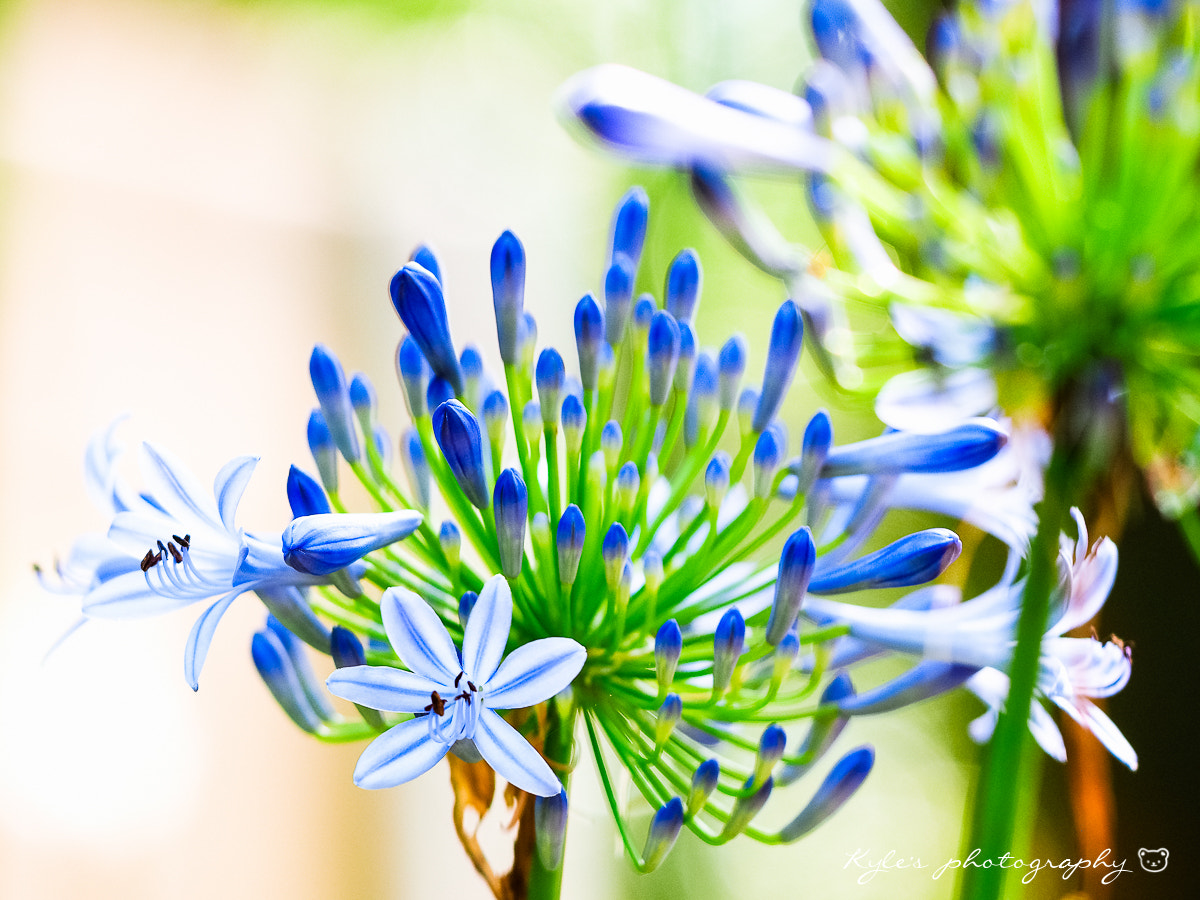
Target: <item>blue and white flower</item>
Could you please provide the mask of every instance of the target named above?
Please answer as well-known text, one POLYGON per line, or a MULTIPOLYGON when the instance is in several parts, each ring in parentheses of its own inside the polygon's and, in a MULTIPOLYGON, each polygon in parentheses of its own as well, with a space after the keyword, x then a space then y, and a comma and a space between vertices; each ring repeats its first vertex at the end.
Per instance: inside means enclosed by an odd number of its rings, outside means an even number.
POLYGON ((337 670, 326 682, 332 693, 361 705, 387 712, 415 714, 374 740, 363 753, 355 770, 355 784, 365 788, 385 788, 405 783, 427 771, 451 751, 472 762, 482 757, 497 773, 518 788, 542 797, 555 796, 563 786, 540 754, 497 711, 535 706, 567 688, 583 666, 588 653, 580 643, 565 637, 549 637, 521 645, 505 657, 513 613, 512 593, 503 575, 489 578, 470 612, 463 637, 461 656, 437 614, 413 592, 394 587, 383 594, 381 609, 388 640, 408 670, 387 666, 361 666, 337 670))
POLYGON ((225 465, 217 475, 210 493, 174 455, 148 442, 141 446, 140 468, 147 487, 139 494, 130 489, 115 469, 121 453, 114 439, 115 423, 89 443, 85 473, 88 489, 102 510, 113 518, 105 535, 84 535, 73 547, 65 565, 57 567, 58 580, 42 579, 51 590, 81 596, 83 618, 138 618, 168 612, 202 601, 213 601, 196 622, 185 645, 185 679, 195 690, 216 626, 236 598, 253 591, 276 616, 303 638, 327 650, 329 633, 309 608, 302 589, 329 582, 329 574, 354 562, 365 553, 408 535, 420 522, 420 515, 412 512, 328 520, 319 515, 297 519, 289 531, 303 538, 302 542, 287 541, 286 556, 303 560, 336 558, 337 566, 310 564, 308 572, 285 561, 285 540, 278 535, 246 532, 235 524, 236 510, 258 460, 254 457, 237 457, 225 465))

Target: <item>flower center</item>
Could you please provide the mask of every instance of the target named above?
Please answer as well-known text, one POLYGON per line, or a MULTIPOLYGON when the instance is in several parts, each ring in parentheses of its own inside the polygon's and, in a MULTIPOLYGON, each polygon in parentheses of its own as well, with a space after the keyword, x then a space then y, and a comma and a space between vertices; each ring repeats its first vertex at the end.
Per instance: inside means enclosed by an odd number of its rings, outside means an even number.
POLYGON ((454 682, 454 689, 462 688, 459 693, 449 697, 443 697, 437 690, 431 691, 431 702, 425 708, 429 720, 430 736, 441 743, 452 744, 459 740, 470 739, 473 735, 483 701, 474 695, 480 694, 479 688, 470 680, 465 680, 465 672, 460 672, 454 682))

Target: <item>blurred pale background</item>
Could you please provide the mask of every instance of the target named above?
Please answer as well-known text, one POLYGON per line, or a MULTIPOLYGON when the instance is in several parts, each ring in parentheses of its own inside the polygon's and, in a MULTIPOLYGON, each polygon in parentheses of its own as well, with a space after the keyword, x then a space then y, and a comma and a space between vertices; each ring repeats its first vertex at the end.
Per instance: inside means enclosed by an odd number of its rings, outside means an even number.
MULTIPOLYGON (((358 791, 349 780, 359 746, 326 747, 295 731, 258 681, 247 651, 263 614, 250 596, 239 602, 219 630, 198 695, 183 683, 181 649, 198 608, 162 619, 87 625, 44 664, 41 657, 77 615, 71 600, 42 594, 30 573, 31 562, 51 563, 80 531, 104 527, 82 490, 81 459, 87 438, 122 412, 130 415, 121 432, 130 448, 149 438, 181 455, 205 482, 231 456, 251 452, 263 458, 238 516, 246 528, 279 528, 287 521, 283 481, 291 461, 310 467, 302 434, 312 400, 305 367, 312 344, 322 340, 379 386, 385 422, 395 430, 404 416, 390 361, 400 329, 386 299, 386 281, 418 241, 429 240, 442 256, 457 339, 478 341, 495 370, 486 256, 497 233, 512 227, 529 250, 529 300, 546 340, 570 346, 570 308, 583 292, 598 287, 609 209, 634 175, 574 143, 552 117, 553 92, 572 71, 606 59, 638 64, 697 88, 736 75, 788 86, 807 54, 796 3, 759 0, 732 14, 727 3, 542 3, 306 4, 154 0, 46 0, 5 5, 0 60, 0 737, 0 898, 50 898, 487 896, 454 839, 444 767, 411 785, 378 794, 358 791)), ((565 897, 748 895, 772 885, 798 895, 949 897, 953 884, 886 874, 860 887, 841 865, 856 847, 943 862, 955 854, 974 757, 963 726, 976 707, 961 698, 854 725, 843 746, 875 742, 881 759, 866 789, 829 828, 791 849, 764 848, 745 840, 715 852, 684 840, 664 870, 646 879, 629 875, 587 763, 574 794, 565 897)), ((739 261, 697 222, 677 184, 657 179, 673 215, 658 220, 647 265, 659 285, 669 256, 685 242, 700 246, 708 276, 700 329, 709 342, 725 337, 730 302, 760 351, 780 289, 739 261)), ((799 386, 795 422, 819 401, 799 386)), ((1045 855, 1064 856, 1066 839, 1046 835, 1045 855)))

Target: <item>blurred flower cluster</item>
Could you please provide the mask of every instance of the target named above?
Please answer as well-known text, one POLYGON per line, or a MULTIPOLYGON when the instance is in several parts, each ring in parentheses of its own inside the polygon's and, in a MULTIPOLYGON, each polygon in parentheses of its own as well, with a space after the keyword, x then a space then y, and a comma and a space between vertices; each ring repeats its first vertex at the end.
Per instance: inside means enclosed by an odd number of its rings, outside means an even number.
POLYGON ((676 166, 689 171, 696 200, 720 230, 754 263, 785 280, 810 319, 825 365, 846 386, 876 393, 879 416, 897 427, 929 429, 1000 406, 1012 415, 1051 426, 1059 439, 1079 446, 1079 462, 1095 475, 1134 463, 1145 472, 1160 508, 1178 517, 1200 499, 1200 249, 1195 236, 1200 128, 1197 4, 1186 0, 966 0, 936 19, 928 38, 928 64, 878 0, 812 0, 808 22, 818 56, 795 94, 750 82, 723 82, 701 96, 634 70, 609 65, 580 74, 563 92, 570 116, 607 147, 642 163, 676 166), (815 254, 781 237, 739 176, 765 173, 802 179, 826 248, 815 254))

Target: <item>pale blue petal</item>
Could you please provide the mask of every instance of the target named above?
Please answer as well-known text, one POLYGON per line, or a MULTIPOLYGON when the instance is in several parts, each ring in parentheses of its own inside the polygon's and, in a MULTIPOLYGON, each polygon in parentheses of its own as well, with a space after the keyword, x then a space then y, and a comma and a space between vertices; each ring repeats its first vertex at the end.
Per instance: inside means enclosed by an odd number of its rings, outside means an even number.
POLYGON ((452 694, 453 688, 444 682, 432 680, 421 675, 387 666, 357 666, 335 670, 325 681, 329 691, 336 696, 370 708, 391 712, 419 713, 431 704, 431 692, 437 691, 444 695, 452 694))
POLYGON ((624 66, 604 65, 577 74, 562 89, 568 111, 605 145, 639 162, 672 166, 712 165, 724 169, 751 169, 765 171, 827 171, 834 158, 835 148, 826 140, 804 130, 715 102, 664 80, 624 66))
POLYGON ((463 669, 478 686, 486 684, 496 672, 505 650, 511 626, 513 607, 510 586, 503 575, 496 575, 487 581, 470 613, 465 630, 462 646, 463 652, 463 669))
POLYGON ((244 456, 236 458, 225 465, 216 476, 214 484, 214 492, 221 521, 228 531, 234 532, 234 519, 237 507, 258 461, 257 457, 244 456))
POLYGON ((1095 736, 1113 755, 1134 772, 1138 767, 1138 757, 1136 752, 1109 717, 1094 704, 1084 698, 1079 698, 1072 702, 1070 698, 1051 697, 1053 701, 1081 726, 1091 731, 1095 736))
POLYGON ((357 786, 367 789, 387 788, 405 783, 425 773, 444 757, 451 746, 432 739, 426 717, 420 717, 403 722, 393 727, 373 741, 360 756, 354 772, 354 781, 357 786))
POLYGON ((444 625, 433 610, 414 592, 401 588, 390 588, 384 593, 380 604, 385 631, 394 650, 407 667, 417 673, 442 684, 451 684, 461 670, 457 650, 444 625))
POLYGON ((969 418, 984 415, 994 409, 998 401, 997 387, 989 371, 978 368, 966 368, 950 373, 942 373, 926 369, 910 371, 894 376, 880 390, 876 399, 876 415, 887 425, 898 430, 926 434, 934 434, 953 428, 969 418))
POLYGON ((562 789, 562 785, 541 755, 510 725, 492 710, 484 709, 480 713, 473 738, 476 747, 495 772, 514 786, 535 795, 545 797, 557 795, 562 789))
POLYGON ((198 679, 207 655, 216 627, 231 604, 243 591, 233 590, 215 602, 198 618, 189 634, 185 648, 184 662, 185 678, 194 691, 198 690, 198 679))
POLYGON ((582 668, 587 656, 585 648, 570 638, 552 637, 537 640, 519 647, 506 658, 489 681, 481 687, 487 707, 495 709, 516 709, 535 705, 549 698, 568 686, 582 668))
POLYGON ((82 602, 82 610, 85 615, 95 618, 120 619, 155 615, 181 608, 195 602, 196 598, 188 597, 165 596, 152 590, 139 567, 134 570, 111 579, 99 585, 85 595, 82 602))
POLYGON ((217 531, 223 531, 218 511, 208 492, 182 464, 167 452, 144 442, 141 455, 141 468, 150 496, 167 514, 179 522, 202 521, 217 531))

